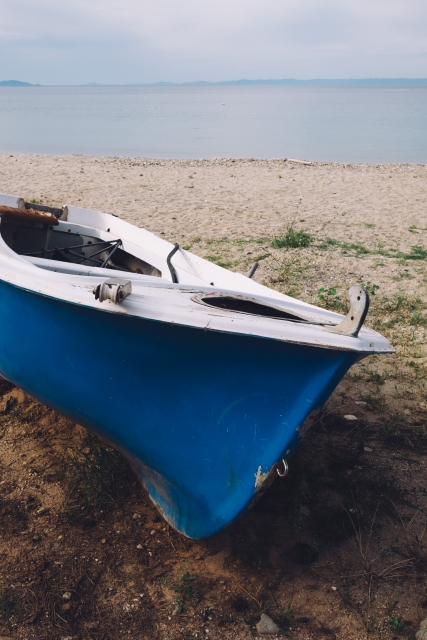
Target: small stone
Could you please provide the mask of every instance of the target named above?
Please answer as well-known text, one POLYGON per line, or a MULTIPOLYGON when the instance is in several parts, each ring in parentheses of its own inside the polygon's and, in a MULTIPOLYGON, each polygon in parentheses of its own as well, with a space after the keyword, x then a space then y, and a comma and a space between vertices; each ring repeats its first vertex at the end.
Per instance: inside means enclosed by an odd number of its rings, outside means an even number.
POLYGON ((33 537, 33 541, 36 542, 40 541, 41 537, 39 534, 34 534, 33 537))
POLYGON ((349 414, 345 415, 344 414, 344 419, 348 420, 349 421, 354 421, 359 419, 356 416, 349 414))
POLYGON ((139 544, 137 545, 137 549, 143 549, 143 545, 139 544))
POLYGON ((256 625, 256 629, 258 634, 265 635, 276 635, 282 633, 281 629, 269 616, 263 613, 260 620, 256 625))
POLYGON ((69 600, 70 600, 72 596, 71 592, 65 592, 62 596, 63 599, 68 601, 69 600))
POLYGON ((335 586, 333 586, 331 587, 332 591, 337 591, 337 587, 335 586))
POLYGON ((134 513, 133 515, 133 519, 136 520, 142 519, 141 518, 141 514, 137 513, 134 513))
POLYGON ((155 531, 154 529, 150 531, 150 535, 155 535, 156 533, 156 529, 155 531))
POLYGON ((368 447, 364 447, 364 451, 367 452, 372 452, 372 448, 368 447))
POLYGON ((61 606, 61 610, 64 612, 69 610, 71 606, 71 604, 70 603, 66 603, 61 606))
POLYGON ((419 630, 416 634, 415 636, 416 640, 427 640, 427 618, 422 621, 421 621, 419 630))
POLYGON ((355 405, 356 404, 363 407, 367 406, 367 403, 364 401, 355 401, 355 405))
POLYGON ((277 173, 276 178, 281 178, 282 177, 279 173, 278 175, 277 173))
POLYGON ((106 544, 106 539, 105 538, 101 540, 101 544, 106 544))

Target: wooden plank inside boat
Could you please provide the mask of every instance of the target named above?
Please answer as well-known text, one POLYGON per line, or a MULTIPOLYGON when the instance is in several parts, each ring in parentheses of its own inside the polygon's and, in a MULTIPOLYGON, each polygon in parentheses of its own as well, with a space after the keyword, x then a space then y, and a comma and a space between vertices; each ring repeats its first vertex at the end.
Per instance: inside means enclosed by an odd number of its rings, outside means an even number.
POLYGON ((32 209, 21 209, 13 207, 4 206, 0 206, 0 216, 12 219, 26 221, 32 223, 36 223, 57 226, 59 222, 55 215, 47 212, 36 211, 32 209))

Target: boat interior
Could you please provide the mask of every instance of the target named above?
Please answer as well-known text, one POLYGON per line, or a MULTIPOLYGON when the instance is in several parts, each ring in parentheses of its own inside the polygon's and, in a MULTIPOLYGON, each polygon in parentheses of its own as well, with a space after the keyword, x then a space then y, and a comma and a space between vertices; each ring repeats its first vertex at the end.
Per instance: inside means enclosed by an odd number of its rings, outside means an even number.
MULTIPOLYGON (((164 259, 165 277, 158 268, 125 250, 121 238, 115 237, 105 240, 95 235, 97 229, 93 229, 93 235, 84 234, 80 225, 74 225, 67 221, 58 221, 63 209, 30 203, 25 203, 26 211, 17 209, 7 212, 0 205, 0 234, 6 245, 17 254, 25 258, 37 267, 51 271, 76 275, 107 276, 123 277, 123 273, 154 277, 166 282, 178 282, 177 275, 170 259, 180 246, 176 246, 164 259), (47 213, 48 217, 44 219, 40 218, 47 213)), ((314 321, 286 309, 282 301, 275 301, 271 305, 252 296, 214 293, 194 296, 193 300, 200 304, 223 310, 302 323, 314 321)), ((200 286, 214 285, 201 280, 200 286)), ((331 324, 326 318, 323 324, 331 324)))
MULTIPOLYGON (((60 225, 54 220, 55 224, 19 219, 9 215, 1 218, 0 233, 3 240, 14 252, 23 257, 28 258, 30 262, 43 268, 49 268, 49 262, 99 268, 158 277, 162 277, 161 271, 152 265, 124 250, 121 239, 103 240, 94 235, 85 235, 74 229, 72 224, 60 225)), ((45 207, 27 203, 33 210, 37 206, 38 210, 50 212, 57 211, 52 207, 45 207)), ((52 270, 56 270, 56 265, 52 263, 52 270)), ((68 271, 75 273, 75 268, 68 271)))

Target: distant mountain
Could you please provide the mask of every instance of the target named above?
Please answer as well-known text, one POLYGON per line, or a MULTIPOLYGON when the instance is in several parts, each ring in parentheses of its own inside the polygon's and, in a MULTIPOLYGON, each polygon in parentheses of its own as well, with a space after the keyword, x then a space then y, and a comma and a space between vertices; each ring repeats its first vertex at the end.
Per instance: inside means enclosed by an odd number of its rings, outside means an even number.
POLYGON ((25 82, 23 82, 15 80, 6 80, 4 81, 0 81, 0 86, 17 87, 42 86, 38 84, 33 84, 25 82))
MULTIPOLYGON (((181 86, 208 86, 231 85, 235 86, 250 85, 336 85, 347 85, 351 86, 358 85, 427 85, 427 79, 387 78, 351 79, 316 79, 300 80, 299 79, 278 79, 252 80, 244 79, 228 81, 211 82, 201 81, 181 83, 181 86)), ((164 84, 174 84, 172 83, 153 83, 157 85, 164 84)))
POLYGON ((400 78, 378 78, 356 79, 315 79, 301 80, 289 78, 291 79, 265 79, 251 80, 245 79, 226 81, 211 82, 207 81, 199 81, 178 83, 170 82, 136 83, 128 83, 125 85, 113 85, 116 86, 197 86, 256 86, 262 85, 285 86, 361 86, 365 85, 372 86, 420 86, 427 85, 427 78, 416 79, 400 78))

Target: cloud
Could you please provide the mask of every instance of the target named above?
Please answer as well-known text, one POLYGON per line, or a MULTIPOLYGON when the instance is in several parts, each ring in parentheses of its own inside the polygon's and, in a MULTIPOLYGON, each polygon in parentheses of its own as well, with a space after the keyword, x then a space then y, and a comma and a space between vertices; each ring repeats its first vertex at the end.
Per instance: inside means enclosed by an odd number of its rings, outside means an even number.
POLYGON ((66 3, 50 0, 0 0, 0 77, 15 77, 46 83, 77 83, 95 80, 105 82, 147 82, 159 80, 183 81, 199 79, 216 80, 243 77, 318 77, 427 76, 427 3, 423 0, 256 0, 216 0, 210 3, 190 0, 70 0, 66 3))

